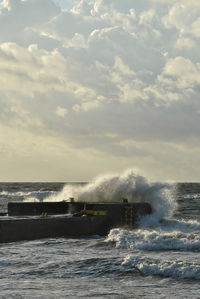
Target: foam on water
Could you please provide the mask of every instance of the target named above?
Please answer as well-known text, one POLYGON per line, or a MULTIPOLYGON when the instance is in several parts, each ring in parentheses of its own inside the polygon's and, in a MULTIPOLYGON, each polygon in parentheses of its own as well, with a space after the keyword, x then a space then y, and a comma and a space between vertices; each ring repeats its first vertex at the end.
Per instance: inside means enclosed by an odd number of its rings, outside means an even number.
POLYGON ((193 262, 174 259, 169 260, 167 259, 159 259, 147 257, 135 256, 130 255, 126 256, 122 264, 125 268, 129 268, 133 267, 138 269, 143 275, 156 275, 173 278, 178 279, 200 279, 200 264, 193 262))
POLYGON ((53 191, 42 191, 39 190, 35 191, 14 191, 16 192, 2 191, 0 192, 0 196, 9 199, 7 200, 12 200, 12 199, 16 200, 17 199, 25 201, 38 201, 42 200, 42 199, 50 196, 50 195, 52 196, 56 193, 53 191))
POLYGON ((135 250, 155 251, 166 250, 193 251, 200 251, 200 235, 198 231, 194 231, 193 233, 183 232, 177 230, 171 231, 165 231, 161 229, 157 228, 158 229, 141 229, 133 230, 115 229, 111 230, 105 242, 110 242, 115 243, 117 248, 135 250))
POLYGON ((149 202, 153 210, 152 214, 141 218, 139 223, 139 229, 127 230, 120 228, 116 228, 111 230, 105 242, 115 243, 117 248, 121 249, 125 249, 133 251, 161 251, 165 250, 192 251, 200 252, 200 222, 191 220, 179 220, 173 218, 173 214, 176 208, 175 196, 173 196, 174 184, 167 184, 159 182, 151 183, 144 177, 137 174, 131 169, 120 175, 109 175, 100 177, 89 184, 82 186, 66 185, 63 190, 56 197, 52 197, 53 200, 66 200, 70 197, 74 197, 77 201, 98 202, 121 202, 122 198, 127 198, 129 202, 149 202))
POLYGON ((56 200, 58 201, 67 200, 71 197, 75 198, 76 201, 97 202, 121 202, 123 198, 127 198, 129 202, 148 202, 151 204, 154 214, 154 215, 151 221, 157 221, 165 216, 169 216, 173 214, 174 209, 176 208, 176 204, 172 194, 173 189, 173 185, 168 184, 159 182, 153 183, 148 182, 147 178, 137 174, 134 170, 129 170, 124 173, 120 175, 108 175, 102 176, 96 179, 92 182, 84 186, 66 185, 60 193, 56 196, 50 197, 45 200, 56 200))

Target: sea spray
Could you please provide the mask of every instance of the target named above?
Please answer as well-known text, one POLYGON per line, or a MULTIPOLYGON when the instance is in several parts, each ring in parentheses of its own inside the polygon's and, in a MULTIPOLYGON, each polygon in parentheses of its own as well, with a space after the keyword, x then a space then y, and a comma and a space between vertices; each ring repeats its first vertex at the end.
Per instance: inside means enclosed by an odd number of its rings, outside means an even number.
POLYGON ((60 193, 56 196, 46 199, 49 200, 58 200, 56 201, 68 200, 72 196, 76 201, 95 202, 122 202, 122 199, 125 198, 130 202, 147 202, 151 205, 153 212, 154 216, 149 218, 145 221, 157 221, 162 218, 168 216, 172 215, 176 206, 175 201, 172 195, 172 185, 165 183, 158 182, 154 183, 148 182, 147 178, 137 174, 134 170, 129 170, 120 175, 107 175, 101 176, 97 178, 92 182, 88 184, 83 186, 71 185, 66 185, 60 193))

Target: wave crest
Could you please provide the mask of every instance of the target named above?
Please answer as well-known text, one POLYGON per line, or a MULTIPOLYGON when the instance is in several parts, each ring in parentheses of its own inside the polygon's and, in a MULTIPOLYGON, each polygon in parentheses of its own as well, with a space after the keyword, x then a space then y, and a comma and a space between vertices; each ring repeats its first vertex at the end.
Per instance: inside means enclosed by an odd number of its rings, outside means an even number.
POLYGON ((55 197, 49 198, 46 200, 59 200, 57 201, 67 200, 71 197, 75 198, 76 201, 97 202, 121 202, 123 198, 127 198, 129 202, 147 202, 151 205, 154 215, 152 219, 148 218, 154 221, 162 218, 167 216, 171 216, 176 208, 176 204, 173 195, 173 185, 165 183, 158 182, 154 183, 150 183, 147 178, 138 174, 132 169, 125 172, 120 175, 107 175, 101 176, 97 178, 92 182, 88 184, 83 186, 71 185, 66 185, 60 193, 55 197))

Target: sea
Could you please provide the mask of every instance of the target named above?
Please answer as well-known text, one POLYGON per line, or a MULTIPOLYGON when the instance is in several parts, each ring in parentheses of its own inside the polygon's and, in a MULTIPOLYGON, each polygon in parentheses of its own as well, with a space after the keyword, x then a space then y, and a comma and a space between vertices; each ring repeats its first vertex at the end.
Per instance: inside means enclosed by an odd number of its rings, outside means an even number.
POLYGON ((68 200, 69 197, 73 197, 77 200, 100 201, 120 201, 123 196, 130 201, 150 202, 154 213, 138 220, 138 228, 134 229, 119 227, 113 228, 104 238, 97 235, 85 238, 52 238, 0 244, 0 298, 152 298, 200 298, 200 183, 149 182, 147 178, 129 171, 120 175, 111 175, 101 176, 88 183, 0 183, 0 212, 7 212, 7 202, 14 201, 53 201, 68 200))

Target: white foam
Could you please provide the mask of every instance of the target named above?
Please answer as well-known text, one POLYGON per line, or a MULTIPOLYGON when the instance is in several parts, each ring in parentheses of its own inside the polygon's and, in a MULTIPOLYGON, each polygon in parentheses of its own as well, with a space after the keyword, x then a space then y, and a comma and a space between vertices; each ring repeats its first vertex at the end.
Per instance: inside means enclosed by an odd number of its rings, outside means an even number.
POLYGON ((156 275, 173 278, 178 279, 200 279, 200 265, 194 262, 185 261, 179 260, 167 260, 167 257, 165 260, 146 257, 128 255, 124 260, 121 265, 126 268, 131 268, 133 267, 139 269, 139 271, 145 275, 156 275))
POLYGON ((34 197, 29 197, 31 198, 27 198, 22 201, 26 202, 40 202, 40 200, 38 198, 34 197))
POLYGON ((157 221, 163 217, 172 215, 175 208, 176 208, 176 204, 173 195, 172 197, 173 185, 158 182, 156 183, 151 183, 144 177, 139 175, 133 170, 129 170, 124 173, 120 175, 108 175, 102 176, 96 179, 91 183, 84 186, 66 185, 62 191, 56 196, 50 197, 45 200, 56 200, 58 201, 67 200, 71 197, 78 201, 97 202, 121 202, 123 198, 127 198, 129 202, 148 202, 151 204, 154 214, 154 221, 157 221))
POLYGON ((160 226, 156 229, 139 229, 135 230, 113 229, 111 230, 105 242, 115 242, 117 248, 125 249, 138 250, 152 251, 169 250, 192 251, 200 251, 200 236, 199 231, 187 232, 182 232, 178 230, 169 231, 163 230, 160 226))
POLYGON ((42 200, 44 200, 44 198, 49 198, 51 195, 51 197, 55 195, 57 193, 54 191, 40 191, 32 192, 33 191, 29 192, 25 193, 26 194, 21 193, 21 197, 22 196, 26 197, 23 200, 23 201, 28 202, 33 201, 38 202, 42 200), (48 195, 51 194, 50 196, 48 195))

